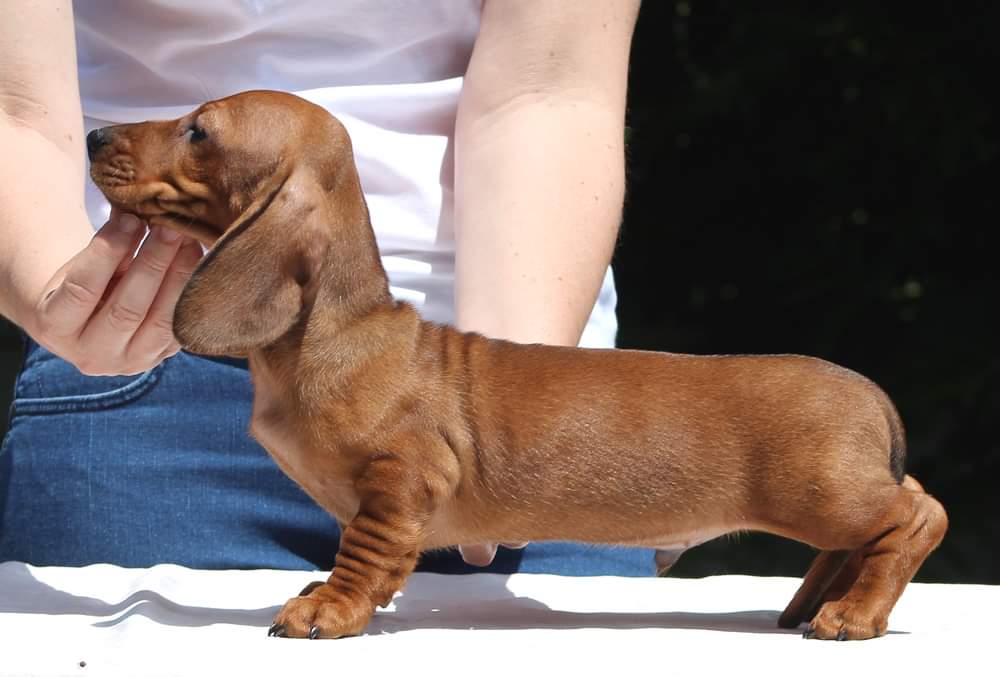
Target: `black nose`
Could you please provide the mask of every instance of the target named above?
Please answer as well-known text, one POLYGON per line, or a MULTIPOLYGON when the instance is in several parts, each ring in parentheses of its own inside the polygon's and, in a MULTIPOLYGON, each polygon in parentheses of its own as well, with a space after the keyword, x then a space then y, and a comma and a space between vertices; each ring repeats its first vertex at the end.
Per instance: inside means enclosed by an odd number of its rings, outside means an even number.
POLYGON ((87 136, 87 144, 88 156, 92 161, 97 152, 108 143, 108 135, 104 127, 91 131, 87 136))

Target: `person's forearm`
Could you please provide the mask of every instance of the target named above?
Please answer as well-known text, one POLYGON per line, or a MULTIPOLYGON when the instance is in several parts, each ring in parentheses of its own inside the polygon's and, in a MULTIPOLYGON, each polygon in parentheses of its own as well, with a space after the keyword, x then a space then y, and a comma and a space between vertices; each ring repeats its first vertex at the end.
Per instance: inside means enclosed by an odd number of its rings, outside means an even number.
POLYGON ((58 147, 45 136, 29 127, 9 125, 0 120, 0 147, 4 148, 4 156, 0 161, 0 242, 5 243, 0 249, 0 313, 24 327, 31 314, 31 308, 39 299, 46 284, 60 267, 87 244, 93 234, 83 204, 83 154, 75 158, 58 147))
POLYGON ((566 4, 557 0, 484 0, 480 29, 465 78, 456 121, 455 159, 456 319, 460 328, 522 342, 576 344, 585 326, 609 262, 619 226, 624 190, 624 118, 629 46, 639 0, 566 4))
POLYGON ((18 1, 5 6, 4 19, 0 24, 0 149, 0 258, 0 313, 23 325, 51 275, 85 245, 92 234, 83 205, 84 138, 76 68, 73 14, 70 0, 18 1))
POLYGON ((623 120, 620 113, 601 105, 566 97, 528 97, 486 114, 467 109, 460 111, 456 136, 456 320, 459 328, 517 341, 576 345, 592 308, 611 257, 620 222, 624 190, 623 120))

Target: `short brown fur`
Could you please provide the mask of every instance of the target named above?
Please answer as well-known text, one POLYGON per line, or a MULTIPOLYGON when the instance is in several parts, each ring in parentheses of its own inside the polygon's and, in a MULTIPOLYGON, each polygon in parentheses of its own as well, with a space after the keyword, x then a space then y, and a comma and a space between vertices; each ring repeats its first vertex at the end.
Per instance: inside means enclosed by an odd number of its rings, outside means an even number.
POLYGON ((178 302, 173 328, 184 347, 198 353, 248 356, 255 392, 251 430, 282 469, 345 527, 330 579, 290 600, 278 614, 270 633, 290 637, 337 637, 361 633, 375 610, 400 590, 422 551, 468 543, 567 540, 656 547, 661 570, 668 569, 684 549, 726 533, 756 529, 803 541, 822 551, 779 624, 791 628, 808 621, 807 637, 861 639, 885 634, 889 613, 909 579, 946 533, 947 519, 942 506, 902 471, 902 430, 894 407, 880 388, 854 373, 817 359, 795 356, 703 356, 513 344, 422 321, 412 306, 392 300, 378 254, 347 135, 337 120, 303 99, 274 92, 250 92, 209 103, 179 120, 106 128, 104 145, 93 152, 92 176, 114 205, 213 245, 178 302))

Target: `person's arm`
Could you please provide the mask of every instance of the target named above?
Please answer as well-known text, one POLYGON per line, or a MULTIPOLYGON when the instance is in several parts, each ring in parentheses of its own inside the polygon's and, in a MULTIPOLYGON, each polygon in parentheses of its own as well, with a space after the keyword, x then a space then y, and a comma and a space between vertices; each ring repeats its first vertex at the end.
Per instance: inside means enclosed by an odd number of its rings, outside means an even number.
MULTIPOLYGON (((576 345, 589 317, 610 259, 619 228, 624 194, 624 123, 629 50, 639 4, 638 0, 563 2, 559 0, 485 0, 479 34, 465 78, 457 116, 455 156, 456 254, 456 321, 459 328, 513 341, 576 345)), ((463 546, 462 554, 471 564, 489 563, 495 546, 463 546)))
POLYGON ((459 327, 511 340, 576 345, 594 303, 611 256, 620 222, 624 191, 624 120, 629 51, 639 0, 564 2, 557 0, 486 0, 479 33, 463 87, 456 126, 456 314, 459 327))
POLYGON ((134 217, 117 215, 94 237, 84 206, 84 141, 76 69, 73 15, 71 0, 20 1, 5 6, 0 31, 0 223, 0 313, 17 323, 37 341, 90 374, 133 373, 147 369, 178 349, 169 327, 173 304, 201 253, 195 243, 156 233, 147 239, 133 262, 132 256, 145 230, 134 217))

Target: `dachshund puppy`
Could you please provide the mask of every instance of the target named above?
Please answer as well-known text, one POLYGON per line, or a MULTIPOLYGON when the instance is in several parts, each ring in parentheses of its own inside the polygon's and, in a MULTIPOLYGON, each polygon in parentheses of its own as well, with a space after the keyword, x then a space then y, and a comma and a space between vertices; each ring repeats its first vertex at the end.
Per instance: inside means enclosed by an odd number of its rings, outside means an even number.
POLYGON ((251 430, 279 466, 344 527, 331 577, 287 602, 275 619, 270 635, 333 638, 361 633, 378 605, 386 605, 411 573, 422 551, 466 543, 564 540, 655 547, 660 570, 666 570, 684 549, 731 532, 759 530, 805 542, 821 551, 778 624, 791 628, 807 621, 806 637, 859 640, 883 635, 894 603, 923 561, 942 539, 948 523, 943 507, 904 472, 904 432, 894 406, 879 388, 859 375, 820 360, 797 356, 704 356, 514 344, 423 321, 412 307, 391 298, 345 128, 323 109, 286 93, 254 91, 207 103, 179 120, 112 126, 87 136, 92 178, 114 205, 159 226, 168 226, 212 245, 177 303, 173 329, 184 347, 197 353, 248 357, 255 390, 251 430))

